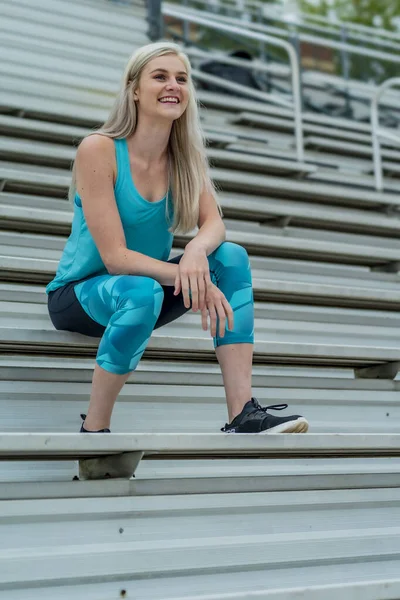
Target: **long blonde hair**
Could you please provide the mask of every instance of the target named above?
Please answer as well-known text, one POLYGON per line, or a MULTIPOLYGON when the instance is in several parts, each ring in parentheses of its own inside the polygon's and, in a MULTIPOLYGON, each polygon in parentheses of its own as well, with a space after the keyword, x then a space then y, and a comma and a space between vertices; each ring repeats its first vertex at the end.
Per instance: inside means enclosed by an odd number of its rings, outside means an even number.
MULTIPOLYGON (((189 96, 188 105, 181 117, 173 122, 168 146, 170 187, 173 199, 174 219, 169 231, 174 232, 188 233, 196 227, 199 215, 199 201, 200 195, 204 189, 213 195, 221 217, 223 215, 214 184, 210 178, 208 160, 206 154, 204 134, 200 125, 199 113, 195 90, 191 76, 191 66, 188 58, 179 45, 165 40, 143 46, 136 50, 129 59, 124 72, 122 84, 108 118, 101 128, 88 135, 101 134, 111 138, 124 138, 129 136, 135 131, 137 123, 137 108, 132 96, 138 86, 142 72, 147 63, 157 57, 173 53, 181 59, 187 69, 189 96)), ((69 190, 69 199, 73 204, 76 190, 75 162, 72 169, 72 180, 69 190)), ((166 216, 168 217, 168 203, 166 203, 166 216)))

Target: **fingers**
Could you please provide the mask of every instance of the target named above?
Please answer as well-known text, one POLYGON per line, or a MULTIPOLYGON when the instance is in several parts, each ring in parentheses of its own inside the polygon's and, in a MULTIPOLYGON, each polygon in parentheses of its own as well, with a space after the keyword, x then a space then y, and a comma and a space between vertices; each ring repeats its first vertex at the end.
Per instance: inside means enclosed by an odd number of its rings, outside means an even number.
POLYGON ((208 310, 206 306, 205 305, 201 312, 202 327, 204 331, 207 331, 208 327, 208 310))
POLYGON ((232 308, 228 301, 224 298, 223 297, 222 301, 225 311, 226 314, 228 318, 228 328, 231 332, 232 331, 234 327, 234 313, 232 308))
POLYGON ((209 303, 208 310, 210 317, 210 332, 212 337, 216 337, 217 316, 216 310, 214 305, 209 303))
POLYGON ((174 295, 178 295, 181 289, 181 286, 180 277, 179 273, 178 273, 175 279, 174 288, 174 295))
POLYGON ((219 337, 224 337, 225 334, 226 316, 225 310, 221 302, 217 306, 218 321, 219 323, 218 333, 219 337))
POLYGON ((205 306, 206 291, 206 287, 204 278, 204 274, 193 274, 190 278, 190 285, 191 293, 192 307, 193 311, 202 310, 205 306))
POLYGON ((206 306, 202 311, 202 326, 205 331, 208 327, 207 312, 210 314, 210 332, 212 337, 216 337, 218 328, 218 337, 224 337, 226 328, 226 321, 228 317, 228 327, 229 331, 232 331, 234 327, 234 313, 228 301, 224 298, 222 301, 215 304, 209 303, 208 308, 206 306))
POLYGON ((203 276, 198 278, 198 306, 201 311, 205 307, 206 287, 204 278, 203 276))
POLYGON ((197 276, 194 274, 190 276, 190 285, 191 293, 192 305, 192 309, 193 311, 197 311, 198 307, 198 291, 197 276))
POLYGON ((181 272, 180 278, 181 282, 181 289, 183 297, 184 303, 185 308, 190 308, 189 286, 189 282, 188 278, 185 274, 181 272))

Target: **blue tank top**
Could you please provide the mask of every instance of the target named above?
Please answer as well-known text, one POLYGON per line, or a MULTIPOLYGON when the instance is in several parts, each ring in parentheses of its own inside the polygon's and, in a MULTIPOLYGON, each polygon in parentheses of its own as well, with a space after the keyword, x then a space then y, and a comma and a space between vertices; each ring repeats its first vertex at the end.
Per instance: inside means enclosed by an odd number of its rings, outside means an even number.
MULTIPOLYGON (((174 236, 168 229, 172 225, 173 215, 173 203, 170 191, 161 201, 151 202, 143 198, 139 193, 136 188, 131 175, 127 140, 123 139, 114 139, 116 155, 117 171, 117 177, 114 188, 115 197, 124 231, 128 249, 136 251, 156 259, 165 261, 169 258, 174 236), (165 217, 167 208, 170 221, 165 217)), ((86 223, 82 207, 81 199, 76 192, 74 203, 74 213, 71 232, 62 254, 55 277, 46 287, 46 294, 68 283, 81 280, 96 275, 107 274, 107 270, 86 223)))

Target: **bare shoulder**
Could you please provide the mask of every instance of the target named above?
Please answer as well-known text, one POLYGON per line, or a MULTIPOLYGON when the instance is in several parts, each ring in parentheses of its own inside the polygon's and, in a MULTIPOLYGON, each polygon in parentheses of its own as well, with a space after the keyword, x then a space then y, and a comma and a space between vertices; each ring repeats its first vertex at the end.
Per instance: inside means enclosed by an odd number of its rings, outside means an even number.
POLYGON ((114 142, 112 138, 101 134, 91 134, 83 139, 80 143, 77 150, 77 158, 85 159, 93 157, 106 159, 114 156, 114 142))
POLYGON ((99 134, 93 134, 84 138, 81 142, 77 150, 75 160, 77 177, 91 173, 97 177, 111 177, 115 184, 117 167, 116 165, 115 150, 113 138, 99 134))

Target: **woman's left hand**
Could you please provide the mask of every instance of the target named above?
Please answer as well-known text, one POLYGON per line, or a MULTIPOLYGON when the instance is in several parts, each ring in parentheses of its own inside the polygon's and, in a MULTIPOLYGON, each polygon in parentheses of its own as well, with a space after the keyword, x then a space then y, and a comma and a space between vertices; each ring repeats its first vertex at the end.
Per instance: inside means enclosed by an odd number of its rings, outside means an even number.
POLYGON ((188 244, 180 261, 177 275, 175 281, 175 288, 174 295, 178 295, 181 290, 182 292, 185 307, 190 309, 190 303, 189 288, 191 292, 192 306, 193 311, 202 310, 205 306, 206 289, 212 282, 210 277, 209 266, 206 251, 200 247, 192 246, 188 244))

